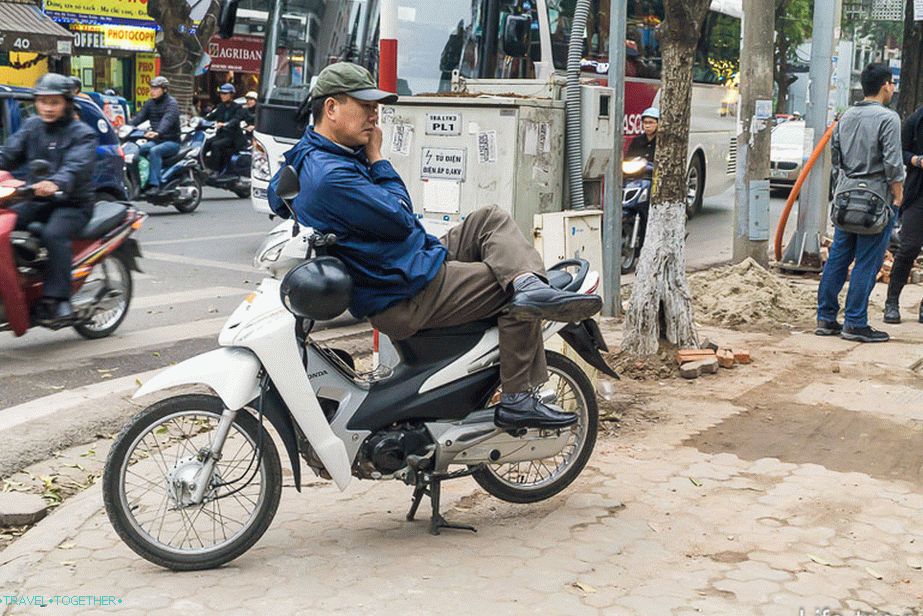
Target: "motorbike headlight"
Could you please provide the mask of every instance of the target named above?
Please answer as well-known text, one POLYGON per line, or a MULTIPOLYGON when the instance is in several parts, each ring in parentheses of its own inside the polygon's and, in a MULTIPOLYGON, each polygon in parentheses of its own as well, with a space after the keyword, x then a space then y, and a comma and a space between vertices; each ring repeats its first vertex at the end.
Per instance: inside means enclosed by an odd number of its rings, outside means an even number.
POLYGON ((648 163, 647 159, 641 158, 636 158, 632 159, 626 160, 622 162, 622 168, 623 174, 634 175, 644 171, 648 163))
POLYGON ((253 144, 251 166, 251 175, 252 179, 267 182, 271 180, 272 176, 269 158, 265 148, 258 140, 254 139, 253 144))
POLYGON ((648 189, 643 189, 638 200, 643 202, 648 200, 648 189))
POLYGON ((278 261, 284 247, 290 236, 288 231, 270 233, 263 242, 257 252, 253 262, 255 268, 260 269, 267 263, 273 263, 278 261))

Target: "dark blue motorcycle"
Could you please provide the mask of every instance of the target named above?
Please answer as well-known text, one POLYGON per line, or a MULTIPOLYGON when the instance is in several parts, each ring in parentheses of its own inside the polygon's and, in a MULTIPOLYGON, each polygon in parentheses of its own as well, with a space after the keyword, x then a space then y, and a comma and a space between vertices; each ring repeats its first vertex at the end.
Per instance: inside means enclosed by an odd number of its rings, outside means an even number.
POLYGON ((647 224, 649 210, 653 165, 646 158, 635 158, 622 161, 623 182, 622 225, 621 274, 627 274, 634 271, 643 243, 647 224))
POLYGON ((203 170, 202 181, 208 186, 230 191, 241 198, 250 197, 251 175, 251 152, 249 147, 234 152, 229 161, 219 173, 211 174, 204 171, 212 168, 207 159, 211 154, 208 144, 217 133, 216 122, 202 119, 196 124, 195 132, 202 134, 205 145, 201 150, 199 154, 200 169, 203 170))
POLYGON ((198 207, 202 198, 202 183, 200 178, 199 157, 205 141, 204 133, 198 134, 194 131, 183 137, 180 150, 174 155, 163 159, 163 170, 161 174, 161 191, 152 196, 144 193, 149 184, 149 164, 145 157, 140 154, 140 147, 147 142, 145 136, 147 121, 138 127, 126 125, 120 129, 119 136, 122 140, 129 193, 132 200, 142 199, 156 206, 174 207, 182 213, 190 213, 198 207))

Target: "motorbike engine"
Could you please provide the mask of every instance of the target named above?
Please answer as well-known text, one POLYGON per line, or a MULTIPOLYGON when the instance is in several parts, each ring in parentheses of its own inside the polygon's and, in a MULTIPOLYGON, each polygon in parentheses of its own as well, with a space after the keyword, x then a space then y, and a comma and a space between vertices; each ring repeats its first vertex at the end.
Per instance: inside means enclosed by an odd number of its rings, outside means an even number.
POLYGON ((382 474, 390 474, 403 468, 408 455, 425 453, 425 447, 433 442, 424 426, 405 426, 375 433, 366 441, 363 447, 363 457, 371 462, 375 469, 382 474))

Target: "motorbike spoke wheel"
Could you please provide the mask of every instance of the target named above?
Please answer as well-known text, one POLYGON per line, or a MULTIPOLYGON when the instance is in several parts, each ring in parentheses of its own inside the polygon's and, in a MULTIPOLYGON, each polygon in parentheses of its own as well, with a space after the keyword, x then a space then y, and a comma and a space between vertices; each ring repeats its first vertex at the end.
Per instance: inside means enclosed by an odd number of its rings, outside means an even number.
POLYGON ((131 273, 128 265, 122 257, 116 254, 96 264, 84 284, 72 299, 72 303, 79 309, 82 298, 88 295, 96 296, 102 291, 102 297, 91 315, 81 322, 74 325, 75 331, 84 338, 95 339, 107 337, 118 328, 127 315, 133 291, 131 273))
POLYGON ((131 549, 153 563, 175 570, 192 570, 212 568, 230 561, 242 554, 262 536, 275 514, 281 495, 281 469, 278 454, 268 432, 260 438, 258 421, 245 410, 239 411, 225 441, 221 459, 216 463, 202 502, 191 504, 189 481, 200 481, 201 452, 208 451, 223 408, 222 400, 208 395, 182 395, 158 402, 139 413, 117 438, 105 465, 103 491, 107 514, 116 531, 131 549))
POLYGON ((588 460, 595 445, 598 425, 598 409, 593 387, 583 370, 573 361, 558 353, 546 351, 549 381, 541 388, 542 392, 554 389, 556 396, 555 404, 567 412, 578 416, 577 424, 567 429, 568 439, 562 451, 551 457, 533 461, 487 465, 473 475, 479 485, 495 497, 514 503, 529 503, 546 499, 560 492, 576 479, 588 460))

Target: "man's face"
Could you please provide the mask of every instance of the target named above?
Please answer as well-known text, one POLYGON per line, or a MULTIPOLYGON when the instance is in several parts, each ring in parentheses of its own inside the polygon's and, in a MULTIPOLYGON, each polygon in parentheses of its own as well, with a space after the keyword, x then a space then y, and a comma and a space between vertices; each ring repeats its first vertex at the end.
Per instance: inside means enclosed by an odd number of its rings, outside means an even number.
POLYGON ((150 90, 150 94, 151 98, 156 99, 161 97, 164 93, 164 88, 157 86, 151 86, 150 90))
POLYGON ((226 103, 230 101, 233 97, 233 94, 225 92, 221 92, 219 95, 222 103, 226 103))
POLYGON ((378 103, 361 101, 345 95, 342 102, 330 97, 325 106, 326 113, 325 120, 337 143, 353 148, 362 147, 368 144, 372 133, 378 122, 378 103))
POLYGON ((659 126, 658 120, 649 117, 645 117, 642 121, 642 128, 644 133, 647 137, 649 139, 653 138, 657 131, 659 126))
POLYGON ((35 105, 37 113, 44 122, 48 123, 52 123, 58 120, 64 116, 66 112, 66 101, 63 95, 44 95, 35 97, 35 105))

